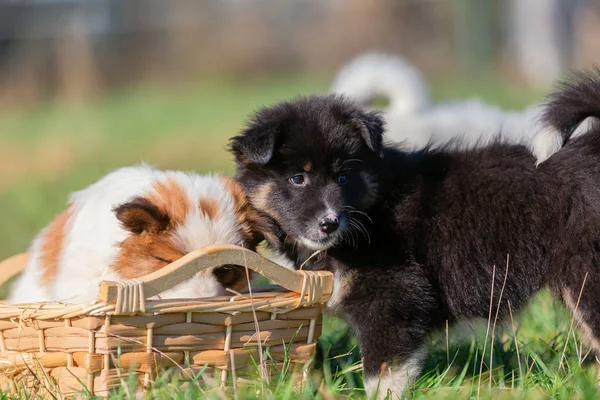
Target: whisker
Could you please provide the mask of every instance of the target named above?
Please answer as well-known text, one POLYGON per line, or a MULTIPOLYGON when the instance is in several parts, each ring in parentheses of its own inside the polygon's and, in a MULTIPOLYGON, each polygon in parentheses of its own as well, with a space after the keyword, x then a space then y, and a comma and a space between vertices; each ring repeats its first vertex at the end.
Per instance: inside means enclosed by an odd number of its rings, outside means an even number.
POLYGON ((343 241, 341 242, 346 242, 349 246, 356 247, 357 245, 353 230, 354 226, 350 225, 349 229, 346 230, 342 236, 343 241))
POLYGON ((354 221, 350 221, 352 225, 351 225, 354 229, 357 235, 357 243, 358 241, 358 236, 360 235, 365 236, 365 237, 368 241, 370 244, 370 237, 367 231, 362 229, 360 225, 359 225, 354 221))
POLYGON ((355 210, 351 210, 350 213, 356 213, 364 216, 371 222, 369 223, 373 223, 373 221, 366 212, 359 211, 355 210))
POLYGON ((352 223, 355 228, 356 228, 357 232, 366 237, 367 237, 367 235, 363 229, 357 224, 354 222, 352 223))
POLYGON ((346 205, 347 206, 344 206, 340 207, 340 211, 348 211, 351 213, 356 213, 364 216, 372 223, 373 223, 372 219, 370 217, 366 212, 357 210, 354 207, 346 205))
POLYGON ((365 234, 369 235, 368 234, 368 231, 366 227, 360 220, 354 219, 353 219, 356 224, 357 224, 364 230, 365 234))
POLYGON ((362 163, 365 161, 358 159, 347 159, 349 160, 345 160, 339 165, 342 166, 348 163, 353 162, 358 162, 362 163))
POLYGON ((348 223, 353 227, 357 229, 357 231, 364 235, 370 245, 371 241, 370 235, 368 231, 360 222, 356 220, 351 218, 348 223))

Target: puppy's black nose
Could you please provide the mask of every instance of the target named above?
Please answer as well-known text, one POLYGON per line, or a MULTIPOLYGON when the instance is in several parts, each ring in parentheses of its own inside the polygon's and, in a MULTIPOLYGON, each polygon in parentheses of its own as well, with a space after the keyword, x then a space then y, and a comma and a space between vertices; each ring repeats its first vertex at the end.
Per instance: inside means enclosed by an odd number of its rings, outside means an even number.
POLYGON ((336 216, 326 216, 326 217, 320 220, 319 223, 320 230, 325 233, 329 234, 335 231, 339 226, 340 225, 339 220, 336 216))

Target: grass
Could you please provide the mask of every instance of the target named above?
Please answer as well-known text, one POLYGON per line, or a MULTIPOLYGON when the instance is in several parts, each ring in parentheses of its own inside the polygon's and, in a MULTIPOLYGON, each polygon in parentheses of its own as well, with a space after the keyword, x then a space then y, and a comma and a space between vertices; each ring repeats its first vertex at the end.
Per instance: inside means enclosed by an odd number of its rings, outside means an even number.
MULTIPOLYGON (((300 94, 325 92, 329 79, 310 79, 306 77, 279 77, 268 80, 249 82, 226 81, 203 83, 173 90, 162 88, 132 89, 89 104, 46 104, 30 110, 0 110, 0 259, 25 249, 37 231, 64 207, 68 194, 92 182, 113 168, 143 161, 165 168, 193 169, 200 172, 217 171, 232 174, 233 166, 225 147, 227 139, 238 132, 246 118, 258 107, 300 94)), ((575 333, 570 333, 571 319, 562 306, 553 301, 548 292, 543 292, 511 320, 496 324, 477 321, 432 334, 424 371, 409 396, 415 399, 454 399, 483 398, 516 399, 598 399, 595 365, 575 333), (562 369, 559 364, 563 354, 566 361, 562 369)), ((323 333, 319 341, 319 352, 309 382, 299 391, 285 375, 280 383, 263 384, 259 381, 237 393, 238 399, 300 399, 363 398, 360 362, 355 340, 345 323, 333 316, 327 314, 323 333)), ((434 82, 433 93, 438 99, 476 95, 506 107, 520 108, 537 99, 539 94, 491 81, 471 82, 442 80, 434 82)), ((151 390, 154 398, 227 398, 215 388, 205 390, 196 385, 177 390, 173 378, 164 373, 151 390)), ((131 390, 125 384, 112 398, 130 398, 131 390)), ((26 392, 20 398, 31 398, 26 392)))

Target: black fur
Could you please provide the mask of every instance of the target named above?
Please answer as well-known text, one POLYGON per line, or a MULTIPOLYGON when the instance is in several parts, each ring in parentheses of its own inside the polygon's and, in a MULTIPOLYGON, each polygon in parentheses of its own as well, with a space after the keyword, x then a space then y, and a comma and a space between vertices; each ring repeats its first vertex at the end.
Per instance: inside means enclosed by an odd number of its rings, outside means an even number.
POLYGON ((560 83, 557 92, 551 96, 545 111, 543 118, 547 123, 558 129, 561 132, 565 143, 569 139, 571 135, 583 120, 589 117, 600 117, 599 112, 598 104, 600 104, 600 89, 597 83, 600 78, 600 70, 596 70, 595 72, 586 74, 580 73, 575 73, 570 80, 560 83))
MULTIPOLYGON (((499 143, 475 150, 426 151, 410 154, 391 149, 382 149, 383 155, 354 129, 353 118, 373 120, 366 129, 379 141, 381 125, 376 116, 362 113, 340 98, 316 97, 285 103, 263 111, 242 136, 233 139, 232 147, 238 163, 238 179, 253 201, 257 189, 270 187, 268 198, 255 205, 279 224, 279 243, 270 243, 300 262, 310 251, 297 243, 298 232, 315 220, 321 197, 337 183, 332 172, 337 159, 360 159, 352 164, 354 185, 335 190, 335 205, 342 214, 351 205, 369 232, 359 236, 357 228, 351 241, 346 227, 336 244, 318 256, 312 267, 329 267, 347 287, 335 287, 341 293, 334 309, 346 318, 356 332, 367 378, 378 376, 382 366, 408 362, 421 349, 428 333, 458 319, 488 316, 492 283, 494 288, 493 308, 499 307, 501 317, 507 314, 509 301, 514 311, 542 288, 547 286, 571 308, 586 280, 577 315, 591 333, 594 345, 600 341, 600 128, 570 141, 563 149, 536 168, 534 158, 524 147, 499 143), (252 153, 261 151, 262 123, 275 128, 269 131, 275 138, 269 159, 254 164, 252 153), (361 171, 375 176, 379 183, 378 200, 363 207, 361 201, 366 186, 361 180, 361 171), (308 161, 313 166, 311 184, 301 188, 291 187, 287 179, 308 161), (508 276, 500 298, 508 258, 508 276)), ((600 116, 600 78, 594 77, 567 86, 550 100, 546 119, 568 138, 574 128, 587 116, 600 116)))

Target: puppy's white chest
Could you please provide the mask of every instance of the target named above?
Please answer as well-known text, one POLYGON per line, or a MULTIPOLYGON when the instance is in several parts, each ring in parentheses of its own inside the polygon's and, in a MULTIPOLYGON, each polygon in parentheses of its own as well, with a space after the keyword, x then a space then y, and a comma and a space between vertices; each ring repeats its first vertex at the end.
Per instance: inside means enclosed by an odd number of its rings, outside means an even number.
POLYGON ((355 272, 351 271, 343 271, 345 272, 336 271, 334 274, 333 290, 332 295, 330 299, 327 304, 327 307, 333 311, 337 311, 345 297, 349 294, 353 284, 356 274, 355 272))

